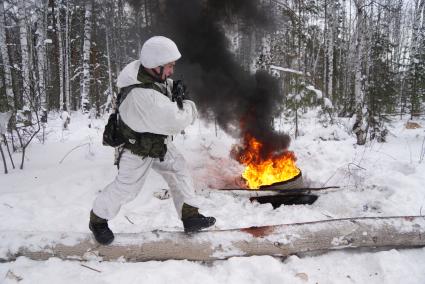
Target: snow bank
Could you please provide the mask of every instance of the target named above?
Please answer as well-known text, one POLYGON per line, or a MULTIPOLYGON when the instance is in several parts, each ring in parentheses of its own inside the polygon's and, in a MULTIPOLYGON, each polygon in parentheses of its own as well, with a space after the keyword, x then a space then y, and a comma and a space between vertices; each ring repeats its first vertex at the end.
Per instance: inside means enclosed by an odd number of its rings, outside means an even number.
MULTIPOLYGON (((324 127, 314 114, 306 114, 299 120, 302 136, 292 142, 291 148, 298 158, 297 165, 302 171, 306 185, 315 186, 340 185, 342 189, 321 196, 315 204, 308 206, 282 206, 274 210, 270 204, 251 203, 247 198, 221 193, 209 193, 200 212, 217 217, 216 228, 221 229, 312 221, 334 218, 372 216, 415 215, 424 214, 425 196, 423 189, 425 182, 425 163, 419 163, 424 135, 423 129, 406 129, 403 121, 396 121, 391 124, 388 143, 369 143, 364 146, 355 146, 355 137, 349 132, 343 119, 337 119, 335 124, 324 127)), ((140 281, 147 283, 200 283, 251 283, 425 283, 425 249, 373 252, 335 252, 320 256, 292 257, 285 260, 269 257, 234 258, 205 265, 197 262, 179 261, 151 262, 133 264, 116 262, 104 263, 94 261, 83 263, 102 272, 97 272, 84 267, 78 262, 70 262, 54 259, 39 263, 21 257, 15 262, 0 264, 0 278, 2 283, 17 283, 12 274, 23 279, 19 283, 52 283, 132 283, 140 281)), ((115 177, 116 169, 113 165, 113 149, 101 145, 101 136, 105 120, 95 120, 92 128, 88 127, 88 118, 73 113, 69 130, 63 130, 60 119, 50 120, 47 130, 47 143, 43 145, 36 139, 28 149, 26 167, 23 171, 17 169, 6 175, 0 175, 0 231, 61 232, 87 233, 89 212, 96 194, 115 177)), ((242 167, 227 156, 231 146, 236 141, 221 131, 215 132, 214 126, 199 122, 186 130, 186 135, 178 135, 174 141, 186 156, 197 188, 216 188, 238 185, 242 167)), ((123 207, 118 216, 110 222, 113 231, 130 233, 147 232, 155 230, 182 231, 182 226, 169 199, 161 200, 154 197, 153 193, 167 187, 165 182, 153 171, 137 199, 123 207)), ((0 240, 0 250, 4 251, 18 245, 12 240, 0 240)), ((291 121, 283 121, 281 127, 291 133, 295 130, 291 121)), ((35 245, 42 245, 44 240, 29 240, 35 245)), ((15 163, 21 158, 17 152, 14 156, 15 163)))

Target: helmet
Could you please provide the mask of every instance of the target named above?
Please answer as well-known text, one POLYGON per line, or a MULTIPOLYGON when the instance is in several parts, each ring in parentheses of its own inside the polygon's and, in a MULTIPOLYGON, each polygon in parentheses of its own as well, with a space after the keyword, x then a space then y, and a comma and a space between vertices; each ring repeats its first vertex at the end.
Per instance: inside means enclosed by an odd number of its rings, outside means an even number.
POLYGON ((143 45, 140 54, 140 60, 143 66, 150 69, 178 60, 181 56, 181 55, 175 43, 171 39, 161 36, 154 36, 147 40, 143 45))

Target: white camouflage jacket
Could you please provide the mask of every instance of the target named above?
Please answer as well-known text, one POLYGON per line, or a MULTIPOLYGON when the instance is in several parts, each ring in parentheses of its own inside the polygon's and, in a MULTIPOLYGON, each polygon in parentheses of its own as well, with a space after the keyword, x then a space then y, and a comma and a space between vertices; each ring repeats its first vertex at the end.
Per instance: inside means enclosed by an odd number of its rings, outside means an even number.
MULTIPOLYGON (((137 132, 146 132, 165 135, 175 135, 179 133, 196 120, 197 116, 197 111, 195 103, 189 100, 183 100, 183 109, 179 109, 176 103, 171 101, 170 94, 168 97, 153 89, 138 88, 134 88, 127 96, 120 106, 119 111, 121 119, 132 129, 137 132)), ((117 84, 118 88, 122 88, 130 85, 142 83, 136 79, 141 62, 136 60, 127 65, 121 72, 118 77, 117 84)), ((173 85, 171 79, 166 83, 155 83, 162 89, 173 85)))

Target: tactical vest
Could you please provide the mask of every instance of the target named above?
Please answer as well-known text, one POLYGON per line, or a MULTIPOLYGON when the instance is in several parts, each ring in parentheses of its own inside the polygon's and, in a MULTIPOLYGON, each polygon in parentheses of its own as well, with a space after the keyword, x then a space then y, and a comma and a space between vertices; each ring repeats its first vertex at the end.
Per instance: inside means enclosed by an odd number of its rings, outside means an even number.
MULTIPOLYGON (((166 135, 163 135, 145 132, 143 133, 137 132, 133 130, 128 126, 120 119, 119 124, 120 132, 125 141, 123 147, 129 150, 134 154, 142 157, 146 157, 159 158, 162 162, 164 159, 164 157, 167 151, 167 147, 165 141, 167 137, 166 135)), ((141 82, 138 87, 155 90, 167 96, 167 91, 165 87, 162 91, 161 86, 158 86, 144 70, 139 70, 137 79, 141 82)), ((119 99, 119 106, 125 98, 128 93, 124 97, 119 99)))

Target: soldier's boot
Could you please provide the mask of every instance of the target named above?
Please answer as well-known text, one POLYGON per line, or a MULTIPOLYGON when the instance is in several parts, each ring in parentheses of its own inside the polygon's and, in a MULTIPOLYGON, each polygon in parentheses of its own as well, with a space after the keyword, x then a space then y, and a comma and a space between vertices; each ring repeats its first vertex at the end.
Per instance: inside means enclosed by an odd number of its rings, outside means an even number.
POLYGON ((113 233, 108 226, 107 220, 102 218, 98 216, 92 211, 90 213, 90 217, 89 228, 92 232, 96 240, 99 244, 105 245, 109 245, 114 239, 114 235, 113 233))
POLYGON ((215 224, 216 220, 214 217, 207 217, 199 213, 197 208, 184 203, 182 209, 182 220, 184 228, 185 233, 190 233, 199 231, 202 229, 207 228, 215 224))

